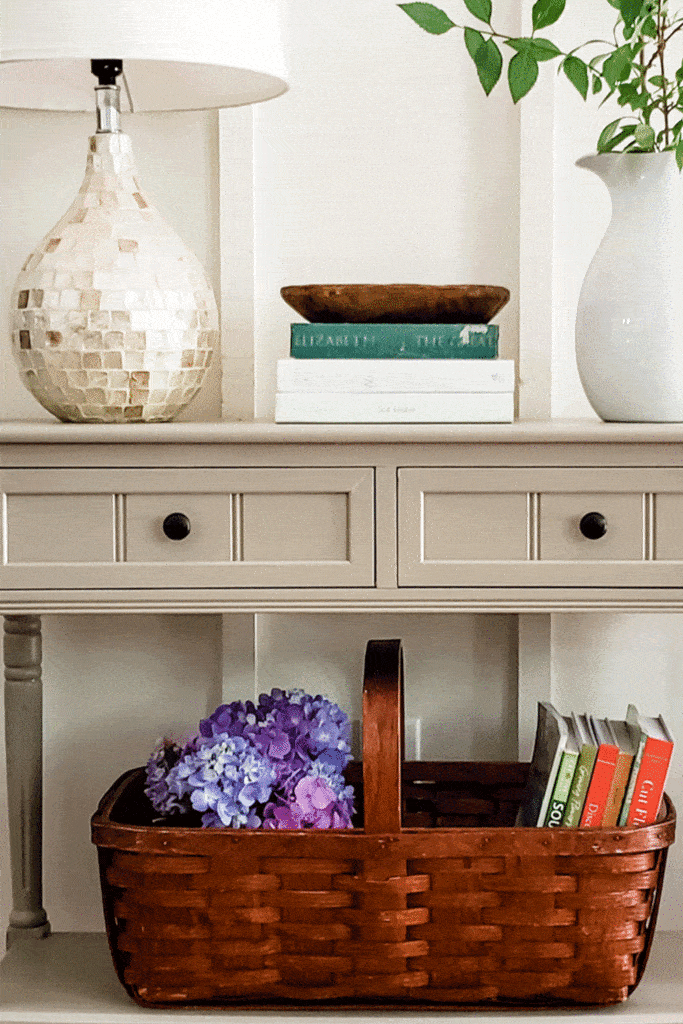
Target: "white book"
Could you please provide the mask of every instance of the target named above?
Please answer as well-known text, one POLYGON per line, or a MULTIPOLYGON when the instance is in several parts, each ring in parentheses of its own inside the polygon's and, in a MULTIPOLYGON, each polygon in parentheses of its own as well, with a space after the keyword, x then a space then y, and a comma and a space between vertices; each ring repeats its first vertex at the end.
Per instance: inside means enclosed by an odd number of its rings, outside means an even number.
POLYGON ((480 359, 429 360, 425 359, 389 360, 385 359, 321 360, 305 360, 290 358, 277 360, 277 389, 281 392, 378 392, 387 393, 410 392, 513 392, 515 385, 515 360, 480 359))
POLYGON ((350 393, 332 392, 317 393, 297 392, 281 392, 276 395, 275 422, 306 423, 483 423, 512 422, 514 418, 514 396, 513 392, 447 393, 350 393))

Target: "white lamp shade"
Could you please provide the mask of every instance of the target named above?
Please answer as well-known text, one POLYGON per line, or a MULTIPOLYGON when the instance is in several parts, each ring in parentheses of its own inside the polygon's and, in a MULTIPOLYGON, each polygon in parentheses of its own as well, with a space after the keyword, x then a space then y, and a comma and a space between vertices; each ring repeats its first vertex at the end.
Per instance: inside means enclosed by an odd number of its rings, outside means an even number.
MULTIPOLYGON (((253 103, 280 95, 287 89, 285 64, 280 31, 280 0, 110 0, 103 3, 81 0, 0 0, 2 28, 0 35, 0 106, 52 110, 92 111, 95 80, 90 69, 90 59, 121 59, 135 110, 183 110, 217 108, 253 103)), ((126 110, 126 93, 122 88, 122 109, 126 110)))

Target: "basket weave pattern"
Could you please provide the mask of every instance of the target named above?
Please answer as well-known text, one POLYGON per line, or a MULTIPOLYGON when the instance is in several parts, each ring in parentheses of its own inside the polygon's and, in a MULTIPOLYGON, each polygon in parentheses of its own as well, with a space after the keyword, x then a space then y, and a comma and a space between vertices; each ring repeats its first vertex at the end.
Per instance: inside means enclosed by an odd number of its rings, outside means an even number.
POLYGON ((349 778, 358 786, 362 769, 363 829, 301 832, 170 828, 145 825, 143 769, 125 774, 104 797, 93 820, 93 840, 98 844, 106 925, 115 966, 122 983, 140 1005, 376 1005, 381 1006, 535 1004, 609 1004, 625 1000, 640 980, 652 937, 668 845, 673 841, 675 813, 667 800, 665 819, 653 826, 624 829, 519 829, 511 827, 528 766, 515 764, 402 764, 400 644, 379 640, 368 647, 364 701, 364 765, 349 765, 349 778), (403 770, 403 793, 391 775, 403 770))

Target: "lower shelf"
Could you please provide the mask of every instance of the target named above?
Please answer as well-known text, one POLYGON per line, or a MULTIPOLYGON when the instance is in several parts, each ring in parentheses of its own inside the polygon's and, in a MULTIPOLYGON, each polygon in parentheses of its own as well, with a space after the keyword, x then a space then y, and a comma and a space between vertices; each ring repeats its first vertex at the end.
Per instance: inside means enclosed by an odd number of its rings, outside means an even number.
MULTIPOLYGON (((425 1024, 435 1021, 435 1011, 402 1012, 330 1011, 278 1011, 262 1012, 230 1010, 224 1012, 174 1009, 165 1011, 143 1010, 132 1002, 118 983, 111 962, 105 936, 98 933, 61 933, 46 939, 14 944, 0 965, 0 1023, 5 1024, 148 1024, 182 1018, 197 1024, 217 1024, 217 1019, 228 1018, 232 1024, 256 1024, 260 1021, 287 1021, 293 1024, 338 1023, 370 1024, 379 1020, 401 1020, 425 1024)), ((636 992, 625 1004, 601 1009, 568 1010, 542 1009, 531 1011, 493 1009, 479 1012, 454 1010, 436 1011, 439 1020, 447 1024, 460 1021, 480 1021, 490 1024, 509 1022, 537 1024, 570 1020, 582 1024, 599 1024, 608 1020, 633 1024, 683 1024, 683 933, 663 932, 656 936, 645 976, 636 992)))

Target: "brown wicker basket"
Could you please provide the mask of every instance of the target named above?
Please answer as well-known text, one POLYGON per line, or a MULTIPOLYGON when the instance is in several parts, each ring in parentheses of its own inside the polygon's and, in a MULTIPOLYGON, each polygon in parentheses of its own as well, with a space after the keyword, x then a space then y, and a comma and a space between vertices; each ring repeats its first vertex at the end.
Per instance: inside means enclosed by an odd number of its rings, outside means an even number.
POLYGON ((142 768, 124 774, 105 796, 92 820, 92 836, 98 847, 106 926, 116 971, 126 989, 139 1005, 157 1007, 173 1005, 389 1007, 612 1004, 626 1000, 643 974, 655 925, 667 850, 674 838, 675 812, 666 798, 664 818, 652 826, 587 830, 511 827, 526 777, 525 764, 402 764, 402 655, 399 641, 371 641, 367 648, 363 712, 364 762, 347 773, 360 789, 364 826, 350 830, 268 831, 152 827, 142 768))

